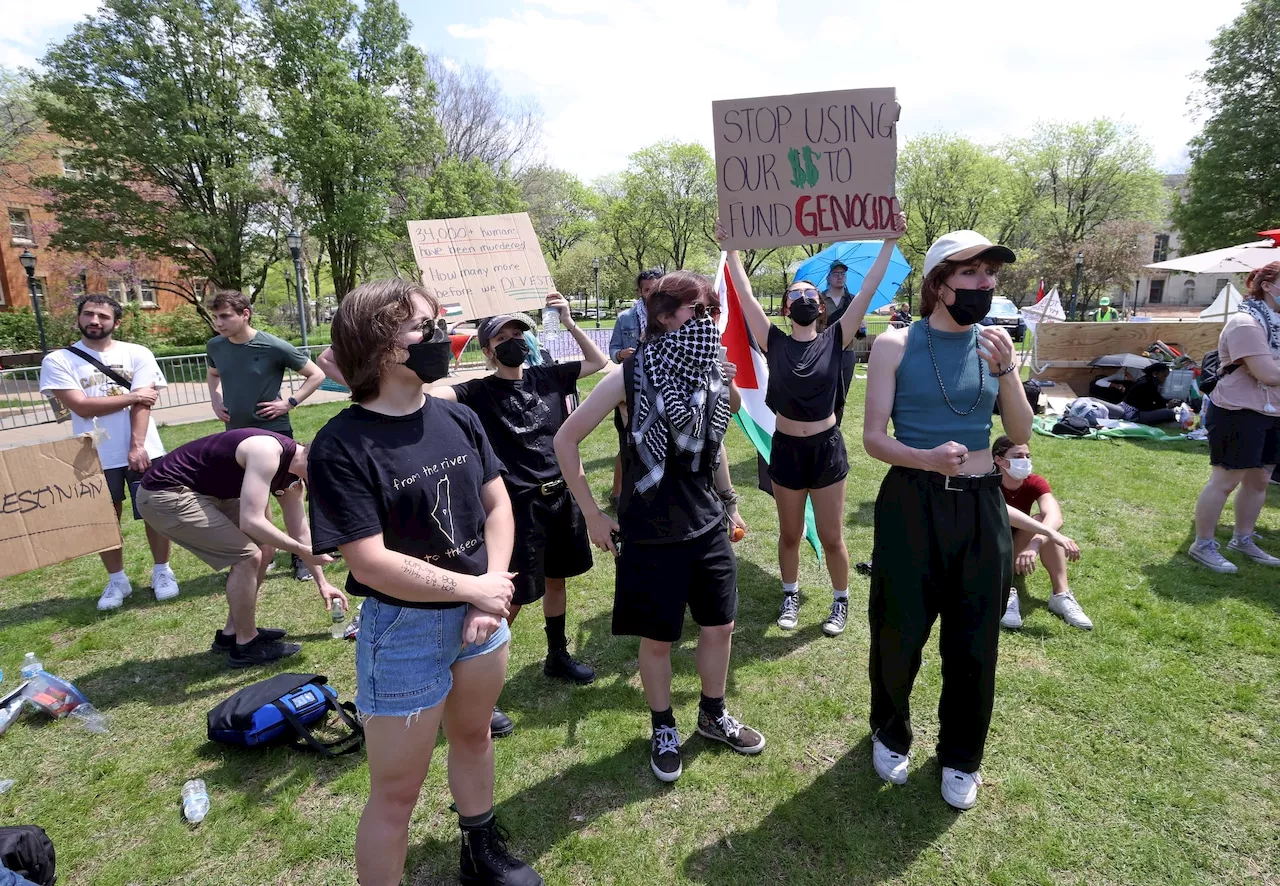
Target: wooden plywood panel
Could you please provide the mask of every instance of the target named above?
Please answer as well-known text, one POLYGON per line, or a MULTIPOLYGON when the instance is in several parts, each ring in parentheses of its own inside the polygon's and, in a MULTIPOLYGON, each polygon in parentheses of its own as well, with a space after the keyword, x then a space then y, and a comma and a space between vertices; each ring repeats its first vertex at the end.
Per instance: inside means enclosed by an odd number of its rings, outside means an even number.
POLYGON ((1207 351, 1215 349, 1223 326, 1222 322, 1198 321, 1180 322, 1102 323, 1075 323, 1061 322, 1041 324, 1037 328, 1036 356, 1038 364, 1061 362, 1087 362, 1099 356, 1116 353, 1141 353, 1158 340, 1175 347, 1198 361, 1207 351))

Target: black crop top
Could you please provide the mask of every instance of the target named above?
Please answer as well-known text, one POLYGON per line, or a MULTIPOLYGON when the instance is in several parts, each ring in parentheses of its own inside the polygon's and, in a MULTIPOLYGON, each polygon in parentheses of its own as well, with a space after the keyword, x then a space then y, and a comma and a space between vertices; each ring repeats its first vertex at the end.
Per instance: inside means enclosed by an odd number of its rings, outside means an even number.
POLYGON ((841 368, 843 345, 842 329, 839 323, 829 326, 812 341, 800 343, 776 326, 771 326, 768 335, 766 356, 769 370, 769 380, 765 404, 778 415, 796 421, 821 421, 833 415, 841 385, 841 368))

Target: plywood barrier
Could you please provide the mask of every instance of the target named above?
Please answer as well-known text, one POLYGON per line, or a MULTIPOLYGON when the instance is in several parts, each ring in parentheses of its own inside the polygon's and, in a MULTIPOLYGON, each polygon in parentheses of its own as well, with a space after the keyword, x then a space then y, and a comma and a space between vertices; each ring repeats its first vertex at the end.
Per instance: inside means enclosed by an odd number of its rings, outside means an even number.
POLYGON ((1196 360, 1201 360, 1205 352, 1216 348, 1223 325, 1221 321, 1188 320, 1157 322, 1084 323, 1057 322, 1040 324, 1037 328, 1034 354, 1033 377, 1067 383, 1080 390, 1088 390, 1088 381, 1107 372, 1087 366, 1096 357, 1118 353, 1140 354, 1157 340, 1174 347, 1196 360))

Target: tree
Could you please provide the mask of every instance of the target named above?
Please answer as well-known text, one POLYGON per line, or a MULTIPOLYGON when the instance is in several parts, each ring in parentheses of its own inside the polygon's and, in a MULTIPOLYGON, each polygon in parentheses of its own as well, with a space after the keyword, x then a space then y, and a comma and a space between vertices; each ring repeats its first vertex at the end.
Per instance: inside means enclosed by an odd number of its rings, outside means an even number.
POLYGON ((33 137, 43 131, 44 127, 27 82, 6 68, 0 66, 0 176, 20 182, 31 172, 31 164, 38 152, 33 145, 33 137))
POLYGON ((577 177, 566 171, 543 165, 527 167, 517 178, 523 200, 527 204, 532 223, 544 250, 553 262, 558 262, 566 251, 589 236, 594 230, 597 196, 584 186, 577 177))
MULTIPOLYGON (((213 286, 244 290, 255 296, 281 249, 270 208, 278 196, 262 183, 270 141, 265 121, 266 96, 260 80, 261 31, 236 0, 106 0, 99 13, 81 22, 67 39, 51 48, 42 61, 45 73, 35 79, 38 109, 54 134, 74 146, 73 159, 82 168, 104 171, 78 180, 53 175, 37 182, 50 192, 49 205, 59 225, 50 245, 73 251, 168 257, 195 278, 206 278, 213 286)), ((176 280, 161 284, 182 296, 208 317, 192 288, 176 280)))
POLYGON ((1173 217, 1187 252, 1199 252, 1250 241, 1257 231, 1273 228, 1280 224, 1280 56, 1280 0, 1249 0, 1241 14, 1213 38, 1208 70, 1201 77, 1204 88, 1199 97, 1199 111, 1208 116, 1202 132, 1189 144, 1191 163, 1187 181, 1188 197, 1175 203, 1173 217))
POLYGON ((323 238, 338 301, 356 285, 357 271, 371 234, 384 219, 397 175, 410 157, 432 156, 443 147, 443 139, 431 113, 432 89, 421 53, 408 42, 410 24, 394 0, 367 0, 359 12, 353 0, 262 0, 275 120, 279 129, 278 162, 287 170, 317 218, 312 232, 323 238))
POLYGON ((650 266, 657 257, 662 234, 654 205, 628 184, 629 180, 621 173, 599 179, 594 187, 600 201, 600 231, 605 244, 612 256, 632 278, 650 266))
POLYGON ((429 77, 436 84, 438 95, 435 114, 446 139, 445 154, 466 163, 477 160, 498 174, 505 169, 521 169, 537 146, 541 136, 541 119, 536 105, 529 101, 516 101, 506 97, 487 69, 473 65, 459 66, 447 64, 443 59, 433 57, 428 62, 429 77))
POLYGON ((717 205, 717 195, 714 160, 701 144, 664 141, 632 154, 624 182, 630 201, 648 207, 664 235, 662 246, 673 269, 684 269, 690 249, 696 245, 714 244, 713 229, 717 205))

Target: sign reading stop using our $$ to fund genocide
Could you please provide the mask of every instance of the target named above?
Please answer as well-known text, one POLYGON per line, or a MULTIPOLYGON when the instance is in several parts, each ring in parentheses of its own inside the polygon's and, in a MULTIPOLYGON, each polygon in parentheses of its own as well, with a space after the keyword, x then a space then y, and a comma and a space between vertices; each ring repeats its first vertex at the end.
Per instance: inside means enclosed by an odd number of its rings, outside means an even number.
POLYGON ((528 213, 408 222, 408 232, 423 283, 441 298, 445 316, 450 322, 542 308, 554 284, 528 213))
POLYGON ((898 106, 893 87, 781 96, 713 102, 715 152, 720 220, 728 234, 725 248, 749 249, 848 240, 878 239, 890 232, 898 205, 895 195, 898 106))

